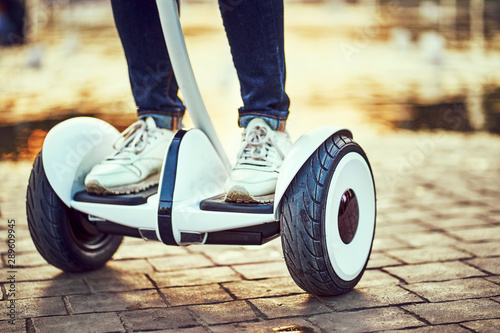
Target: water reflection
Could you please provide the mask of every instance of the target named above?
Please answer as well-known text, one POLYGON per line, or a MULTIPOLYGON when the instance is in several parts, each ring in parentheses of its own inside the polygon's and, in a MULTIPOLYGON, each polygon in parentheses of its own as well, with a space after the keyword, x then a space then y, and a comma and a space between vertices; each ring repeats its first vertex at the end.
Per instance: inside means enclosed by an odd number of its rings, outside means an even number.
POLYGON ((16 124, 4 126, 0 126, 0 142, 3 142, 0 146, 0 159, 5 160, 15 160, 24 159, 33 160, 40 150, 43 144, 43 141, 48 131, 59 122, 71 117, 58 117, 54 118, 36 121, 27 121, 16 124))
POLYGON ((487 130, 494 133, 500 133, 500 87, 492 87, 487 90, 492 92, 484 98, 483 104, 483 108, 485 112, 486 118, 485 125, 487 130))
POLYGON ((485 93, 479 97, 467 95, 451 96, 436 103, 430 104, 421 103, 410 99, 407 104, 408 111, 408 115, 407 119, 399 120, 394 121, 394 125, 399 128, 415 130, 441 129, 466 132, 473 131, 475 127, 471 119, 473 113, 470 109, 477 99, 482 113, 481 117, 482 129, 494 133, 500 133, 500 87, 492 86, 486 86, 481 89, 485 93))
MULTIPOLYGON (((441 129, 467 132, 477 130, 484 130, 494 133, 500 133, 499 91, 500 81, 498 75, 498 50, 500 50, 500 2, 484 0, 458 1, 454 0, 398 2, 396 11, 392 1, 381 0, 380 11, 387 16, 391 16, 396 23, 383 27, 390 30, 389 40, 394 49, 405 51, 408 56, 410 52, 419 51, 424 62, 415 64, 425 72, 426 63, 431 66, 427 79, 420 76, 416 80, 414 89, 408 89, 405 96, 393 100, 387 99, 386 105, 400 104, 395 109, 396 115, 386 112, 376 110, 370 115, 371 119, 380 118, 394 127, 414 130, 429 129, 441 129), (454 90, 453 85, 462 87, 454 90), (494 65, 488 69, 487 63, 494 65), (493 57, 497 60, 490 63, 493 57)), ((407 81, 414 79, 409 75, 407 81)), ((383 107, 384 101, 378 106, 383 107)))
POLYGON ((408 119, 394 123, 397 127, 414 130, 425 130, 442 129, 458 131, 472 131, 464 99, 464 97, 460 96, 448 101, 434 104, 426 105, 415 103, 410 101, 407 106, 409 109, 409 119, 408 119))

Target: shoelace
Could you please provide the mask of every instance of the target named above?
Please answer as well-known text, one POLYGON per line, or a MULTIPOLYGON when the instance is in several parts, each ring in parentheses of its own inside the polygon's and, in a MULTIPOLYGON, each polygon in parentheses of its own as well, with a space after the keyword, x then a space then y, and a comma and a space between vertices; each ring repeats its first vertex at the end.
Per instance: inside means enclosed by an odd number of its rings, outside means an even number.
POLYGON ((237 158, 240 164, 246 164, 271 167, 272 163, 267 160, 273 146, 281 158, 283 160, 285 156, 277 144, 276 140, 267 127, 256 126, 246 130, 243 134, 244 138, 242 144, 238 153, 237 158))
POLYGON ((117 150, 111 159, 128 159, 128 153, 140 154, 146 147, 148 142, 149 137, 152 136, 157 128, 148 127, 145 121, 141 119, 131 125, 121 133, 120 137, 113 143, 113 148, 117 150))

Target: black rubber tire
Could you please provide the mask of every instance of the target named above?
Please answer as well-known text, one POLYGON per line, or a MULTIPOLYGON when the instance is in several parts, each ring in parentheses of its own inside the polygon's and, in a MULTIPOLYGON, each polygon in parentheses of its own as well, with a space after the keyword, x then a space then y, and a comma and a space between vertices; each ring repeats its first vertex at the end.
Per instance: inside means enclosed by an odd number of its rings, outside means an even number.
POLYGON ((327 140, 315 151, 301 168, 288 188, 282 200, 280 212, 280 221, 283 253, 290 274, 299 287, 310 293, 322 296, 331 296, 343 294, 351 290, 359 281, 366 268, 367 261, 359 275, 350 281, 344 281, 336 274, 331 264, 328 254, 325 236, 325 217, 326 199, 332 177, 339 162, 348 152, 355 152, 361 155, 366 161, 371 170, 367 157, 361 147, 348 137, 341 135, 334 135, 327 140))
POLYGON ((75 210, 68 208, 58 197, 48 182, 43 166, 41 152, 35 160, 28 184, 26 204, 28 226, 33 241, 41 256, 49 263, 67 272, 83 272, 97 269, 105 264, 113 255, 121 244, 123 236, 103 234, 96 230, 93 224, 87 220, 86 215, 75 210))

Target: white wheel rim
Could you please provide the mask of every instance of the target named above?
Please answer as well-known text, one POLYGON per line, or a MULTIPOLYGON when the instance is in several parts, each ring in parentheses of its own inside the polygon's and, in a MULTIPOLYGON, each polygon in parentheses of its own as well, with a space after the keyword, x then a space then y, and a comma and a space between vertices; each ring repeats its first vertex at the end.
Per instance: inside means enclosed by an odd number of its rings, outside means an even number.
POLYGON ((372 176, 369 168, 363 157, 359 154, 355 152, 350 152, 344 156, 338 164, 331 181, 327 196, 325 216, 325 238, 329 259, 336 274, 344 281, 351 281, 357 277, 364 268, 370 252, 375 226, 375 194, 372 176), (353 239, 347 245, 342 241, 339 230, 338 214, 340 201, 344 193, 349 189, 353 190, 358 201, 359 213, 358 225, 353 239))

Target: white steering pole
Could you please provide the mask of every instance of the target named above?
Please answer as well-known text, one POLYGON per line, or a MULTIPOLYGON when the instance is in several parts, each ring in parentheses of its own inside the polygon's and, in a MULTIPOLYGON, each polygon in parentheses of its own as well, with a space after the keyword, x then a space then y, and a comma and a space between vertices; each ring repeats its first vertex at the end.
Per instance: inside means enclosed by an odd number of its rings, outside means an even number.
POLYGON ((168 48, 168 52, 178 85, 183 94, 184 101, 195 126, 203 131, 210 140, 229 173, 231 170, 231 166, 216 133, 203 101, 193 73, 180 23, 176 0, 156 0, 160 19, 165 40, 168 48))

